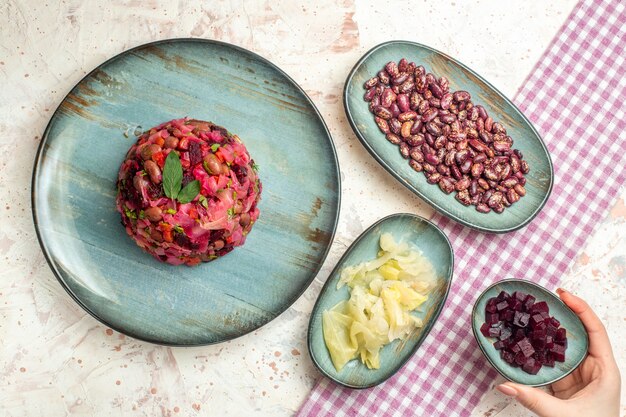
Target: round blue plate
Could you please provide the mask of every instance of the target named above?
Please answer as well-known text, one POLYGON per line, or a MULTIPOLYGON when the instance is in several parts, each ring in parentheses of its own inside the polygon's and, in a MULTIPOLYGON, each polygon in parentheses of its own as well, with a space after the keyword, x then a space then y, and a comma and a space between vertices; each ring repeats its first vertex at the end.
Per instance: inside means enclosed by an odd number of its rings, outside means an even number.
POLYGON ((336 154, 328 129, 311 100, 293 80, 266 59, 234 45, 199 39, 174 39, 143 45, 112 58, 87 75, 63 100, 46 128, 35 163, 32 187, 32 208, 39 241, 52 270, 68 293, 90 314, 113 329, 143 340, 166 345, 200 345, 225 341, 257 329, 285 310, 304 292, 321 267, 334 236, 340 204, 340 178, 336 154), (136 140, 134 133, 165 121, 186 116, 211 121, 239 135, 258 165, 263 188, 259 219, 243 245, 221 259, 194 267, 172 266, 158 262, 138 248, 125 233, 115 206, 117 172, 127 150, 136 140))

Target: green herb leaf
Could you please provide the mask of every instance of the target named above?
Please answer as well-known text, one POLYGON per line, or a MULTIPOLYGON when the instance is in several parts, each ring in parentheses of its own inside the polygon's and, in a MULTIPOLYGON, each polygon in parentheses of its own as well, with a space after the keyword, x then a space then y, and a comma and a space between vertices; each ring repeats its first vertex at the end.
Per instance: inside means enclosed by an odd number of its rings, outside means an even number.
POLYGON ((175 151, 171 151, 168 155, 165 162, 163 172, 163 188, 166 196, 172 199, 176 199, 178 197, 181 187, 183 175, 182 166, 178 155, 175 151))
POLYGON ((145 214, 144 210, 140 210, 139 215, 139 219, 143 219, 145 218, 145 214))
POLYGON ((252 169, 256 172, 258 172, 259 168, 258 164, 254 163, 253 162, 252 169))
POLYGON ((200 191, 201 186, 199 180, 194 180, 186 185, 178 194, 177 198, 179 202, 183 204, 191 202, 198 194, 200 191))
POLYGON ((235 214, 234 207, 232 207, 227 210, 227 214, 232 217, 235 214))
POLYGON ((214 154, 219 148, 220 146, 220 144, 216 143, 212 145, 211 144, 211 149, 214 154))
POLYGON ((165 209, 165 213, 170 214, 176 214, 177 211, 175 209, 171 208, 170 208, 166 210, 165 209))
POLYGON ((174 230, 175 231, 180 234, 185 234, 184 229, 180 226, 178 225, 173 228, 174 230))
POLYGON ((131 219, 137 219, 137 216, 134 210, 129 209, 128 207, 124 206, 124 211, 126 216, 131 219))
POLYGON ((200 195, 199 198, 199 200, 203 207, 208 208, 208 202, 207 198, 203 195, 200 195))
POLYGON ((238 199, 237 198, 237 192, 235 191, 234 190, 232 195, 234 200, 238 199))

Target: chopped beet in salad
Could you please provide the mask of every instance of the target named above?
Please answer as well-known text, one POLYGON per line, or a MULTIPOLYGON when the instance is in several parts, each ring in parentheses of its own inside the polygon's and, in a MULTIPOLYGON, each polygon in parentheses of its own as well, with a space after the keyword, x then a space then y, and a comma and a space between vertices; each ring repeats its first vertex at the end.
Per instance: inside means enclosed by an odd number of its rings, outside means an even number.
POLYGON ((145 131, 130 149, 121 165, 118 176, 116 205, 127 233, 139 246, 159 260, 174 265, 185 264, 189 266, 211 261, 228 253, 236 247, 244 244, 246 237, 259 215, 258 205, 262 186, 257 174, 257 168, 240 138, 214 123, 184 118, 170 121, 145 131))

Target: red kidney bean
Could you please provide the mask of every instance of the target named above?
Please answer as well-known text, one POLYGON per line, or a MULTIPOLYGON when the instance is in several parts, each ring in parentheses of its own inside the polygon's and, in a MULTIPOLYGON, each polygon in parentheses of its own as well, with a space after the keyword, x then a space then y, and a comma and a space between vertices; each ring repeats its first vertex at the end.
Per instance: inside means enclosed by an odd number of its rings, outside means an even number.
POLYGON ((411 129, 411 134, 414 135, 415 135, 421 132, 422 130, 423 124, 420 119, 416 120, 411 129))
POLYGON ((456 116, 452 114, 444 114, 446 115, 441 115, 439 116, 441 121, 447 124, 449 124, 455 121, 456 120, 456 116))
POLYGON ((410 153, 410 157, 414 160, 421 163, 425 161, 424 154, 420 151, 419 147, 415 147, 411 149, 410 153))
POLYGON ((464 176, 457 165, 452 165, 450 166, 451 174, 454 178, 458 180, 462 178, 464 176))
POLYGON ((379 79, 379 81, 383 84, 390 84, 390 79, 389 75, 385 70, 381 70, 377 75, 379 79))
POLYGON ((499 123, 498 122, 494 122, 492 128, 492 132, 495 133, 499 133, 506 134, 506 131, 503 126, 499 123))
POLYGON ((459 121, 463 121, 466 120, 467 116, 467 110, 463 110, 465 109, 458 111, 457 117, 459 121))
POLYGON ((471 168, 471 173, 472 177, 477 178, 481 176, 484 170, 484 165, 480 163, 474 163, 471 168))
POLYGON ((410 109, 413 110, 417 110, 419 105, 421 101, 421 98, 418 92, 412 92, 409 99, 410 109))
POLYGON ((476 196, 478 193, 478 186, 477 179, 476 181, 475 179, 470 182, 470 185, 468 189, 471 196, 476 196))
POLYGON ((388 133, 386 136, 386 139, 391 143, 397 145, 398 145, 403 141, 397 135, 392 133, 388 133))
POLYGON ((382 94, 381 99, 381 104, 383 107, 388 108, 394 103, 397 97, 397 95, 389 88, 385 88, 382 94))
POLYGON ((492 132, 493 124, 493 120, 491 117, 487 117, 485 120, 485 130, 488 132, 492 132))
POLYGON ((420 172, 423 171, 423 167, 422 164, 413 159, 412 158, 409 162, 409 164, 416 172, 420 172))
POLYGON ((471 98, 470 93, 469 93, 466 91, 457 91, 453 93, 453 95, 454 101, 459 102, 468 100, 471 98))
POLYGON ((390 130, 389 125, 386 120, 377 116, 375 117, 375 121, 380 130, 384 133, 389 133, 390 130))
POLYGON ((487 160, 487 156, 483 153, 481 153, 474 156, 473 161, 475 163, 482 163, 486 161, 487 160))
POLYGON ((431 184, 437 184, 442 178, 441 174, 437 173, 439 172, 434 172, 427 176, 427 182, 431 184))
POLYGON ((441 76, 438 81, 439 85, 444 92, 447 92, 449 89, 449 81, 445 76, 441 76))
POLYGON ((466 190, 462 190, 457 193, 455 197, 460 203, 468 207, 471 203, 471 199, 468 191, 466 190))
POLYGON ((455 155, 455 159, 458 165, 460 165, 464 163, 470 156, 470 154, 468 149, 462 149, 458 151, 457 151, 455 155))
POLYGON ((436 155, 428 153, 425 153, 424 157, 425 157, 426 162, 428 162, 428 163, 436 166, 437 165, 441 162, 440 161, 438 157, 436 155))
POLYGON ((399 71, 403 72, 407 71, 409 65, 408 61, 404 58, 402 58, 398 63, 398 67, 399 71))
POLYGON ((374 88, 370 88, 369 91, 368 89, 364 95, 364 100, 369 102, 370 101, 373 99, 376 94, 376 90, 374 88))
POLYGON ((419 133, 418 134, 412 135, 408 137, 405 139, 406 143, 413 147, 420 146, 425 142, 425 139, 423 134, 419 133))
POLYGON ((509 177, 511 173, 511 168, 509 164, 506 164, 502 166, 502 169, 500 173, 500 179, 505 179, 509 177))
POLYGON ((435 149, 438 149, 445 148, 447 141, 446 137, 443 135, 436 137, 434 144, 435 149))
POLYGON ((488 117, 487 113, 485 109, 482 105, 478 105, 474 107, 477 109, 477 110, 479 114, 479 118, 483 120, 483 121, 488 117))
POLYGON ((426 100, 422 100, 419 104, 417 108, 417 112, 422 115, 425 114, 428 110, 430 106, 428 101, 426 100))
POLYGON ((524 177, 520 178, 519 179, 519 184, 523 186, 526 184, 526 178, 524 177))
POLYGON ((395 134, 400 134, 402 123, 397 119, 393 118, 391 119, 390 119, 388 124, 391 131, 392 132, 395 134))
POLYGON ((440 163, 441 164, 437 165, 437 172, 444 176, 450 176, 451 174, 450 168, 448 167, 444 164, 440 163))
POLYGON ((157 164, 153 161, 149 160, 144 162, 144 167, 150 178, 153 184, 160 184, 162 180, 162 175, 161 170, 157 164))
MULTIPOLYGON (((434 147, 434 145, 435 137, 429 133, 425 133, 425 140, 429 147, 434 147)), ((434 153, 434 150, 431 152, 434 153)))
POLYGON ((399 91, 402 93, 409 93, 415 88, 415 84, 411 79, 407 79, 406 81, 399 86, 399 91))
POLYGON ((436 167, 426 162, 425 162, 422 164, 425 172, 429 174, 436 173, 436 167))
POLYGON ((496 141, 494 141, 492 145, 495 150, 499 152, 505 152, 510 150, 510 148, 511 144, 506 142, 496 141))
POLYGON ((516 185, 515 185, 513 189, 514 189, 516 193, 520 196, 524 196, 526 195, 526 191, 522 184, 518 184, 516 185))
POLYGON ((479 186, 484 190, 488 190, 491 188, 489 184, 485 179, 481 178, 480 177, 477 181, 479 186))
POLYGON ((426 123, 426 130, 431 134, 434 136, 438 136, 441 135, 442 132, 440 127, 435 123, 431 121, 431 122, 426 123))
POLYGON ((488 213, 492 210, 485 204, 481 203, 476 205, 476 210, 482 213, 488 213))
POLYGON ((422 115, 422 122, 426 123, 431 121, 436 118, 438 114, 438 110, 435 108, 429 108, 423 112, 422 115))
POLYGON ((476 129, 479 133, 480 132, 484 131, 484 120, 479 118, 476 122, 476 129))
POLYGON ((374 109, 374 114, 379 117, 386 120, 391 119, 392 115, 391 111, 382 106, 376 106, 374 109))
POLYGON ((411 134, 411 128, 414 122, 411 120, 410 120, 403 123, 401 129, 401 136, 404 138, 408 138, 411 134))
POLYGON ((401 122, 405 122, 410 120, 414 120, 418 118, 418 114, 414 111, 405 111, 407 112, 400 113, 398 116, 398 120, 401 122))
POLYGON ((451 141, 458 142, 462 141, 466 139, 466 133, 463 132, 453 131, 448 136, 451 141))
POLYGON ((490 180, 494 180, 494 181, 499 179, 499 175, 497 173, 494 168, 490 167, 486 167, 483 172, 486 179, 490 180))
POLYGON ((404 159, 408 159, 410 155, 410 150, 409 145, 405 143, 401 143, 399 148, 401 154, 404 159))
POLYGON ((519 201, 520 197, 516 192, 514 189, 509 189, 506 195, 507 199, 510 204, 512 204, 518 201, 519 201))
POLYGON ((365 89, 369 89, 375 86, 379 83, 379 78, 377 77, 373 77, 364 83, 364 87, 365 89))
POLYGON ((524 160, 522 160, 521 163, 520 168, 522 173, 524 174, 528 174, 530 170, 529 167, 528 163, 524 160))
POLYGON ((431 107, 440 108, 440 101, 439 99, 435 97, 431 97, 429 100, 429 103, 431 107))
POLYGON ((439 150, 438 148, 436 154, 439 159, 442 160, 444 159, 447 153, 447 150, 444 148, 440 148, 439 150))
POLYGON ((392 117, 396 118, 399 116, 400 112, 399 108, 395 102, 393 102, 389 109, 392 113, 392 117))
POLYGON ((408 111, 410 110, 410 106, 409 97, 406 93, 402 93, 396 96, 398 97, 396 98, 398 106, 403 113, 408 111))
POLYGON ((466 174, 470 172, 472 164, 472 160, 468 159, 460 165, 459 169, 460 169, 462 173, 466 174))
POLYGON ((443 95, 440 100, 440 105, 442 109, 449 109, 451 104, 452 104, 453 96, 451 93, 447 93, 443 95))
POLYGON ((391 61, 387 63, 385 67, 386 72, 392 77, 396 77, 399 75, 399 71, 398 67, 396 63, 392 61, 391 61))
POLYGON ((508 188, 512 188, 518 184, 519 182, 517 178, 513 177, 508 177, 510 178, 507 178, 501 182, 502 185, 508 188))
POLYGON ((458 191, 462 191, 463 190, 468 189, 471 183, 470 179, 467 177, 463 177, 463 178, 457 181, 455 185, 455 189, 458 191))
POLYGON ((437 99, 441 99, 443 97, 444 93, 442 88, 435 82, 429 84, 429 88, 432 93, 437 99))
POLYGON ((439 181, 438 183, 440 188, 444 193, 448 194, 452 192, 455 188, 454 184, 451 179, 451 178, 443 176, 439 181))
POLYGON ((406 81, 409 77, 409 74, 400 72, 399 75, 393 78, 392 79, 392 84, 396 85, 400 85, 406 81))
POLYGON ((473 107, 470 112, 469 111, 468 117, 470 120, 475 121, 479 118, 479 114, 477 109, 475 108, 477 107, 473 107))
POLYGON ((423 74, 418 75, 416 70, 415 79, 415 87, 418 92, 422 93, 426 91, 427 84, 425 75, 423 74))
POLYGON ((444 159, 444 163, 449 166, 455 165, 455 160, 456 150, 454 149, 455 150, 450 150, 446 155, 444 159))

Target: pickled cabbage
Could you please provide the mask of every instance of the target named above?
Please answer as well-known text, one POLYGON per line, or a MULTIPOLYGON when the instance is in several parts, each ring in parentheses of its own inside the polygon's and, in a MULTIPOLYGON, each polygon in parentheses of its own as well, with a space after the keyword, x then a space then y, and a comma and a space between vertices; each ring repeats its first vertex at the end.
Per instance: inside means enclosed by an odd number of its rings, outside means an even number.
POLYGON ((324 339, 335 368, 339 371, 352 359, 359 358, 369 369, 378 369, 380 365, 380 350, 387 344, 397 339, 405 340, 418 328, 423 326, 421 319, 410 313, 428 300, 428 293, 436 284, 436 275, 432 264, 419 252, 410 248, 408 244, 396 242, 391 234, 385 232, 379 239, 380 251, 375 259, 352 266, 346 267, 341 271, 337 289, 347 285, 350 292, 350 299, 341 302, 322 314, 322 322, 324 339))

